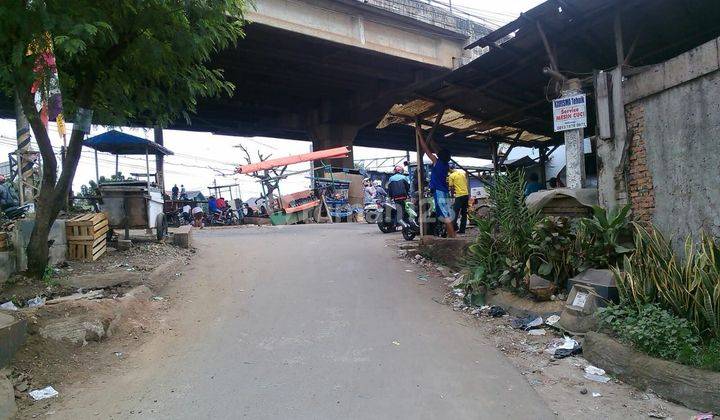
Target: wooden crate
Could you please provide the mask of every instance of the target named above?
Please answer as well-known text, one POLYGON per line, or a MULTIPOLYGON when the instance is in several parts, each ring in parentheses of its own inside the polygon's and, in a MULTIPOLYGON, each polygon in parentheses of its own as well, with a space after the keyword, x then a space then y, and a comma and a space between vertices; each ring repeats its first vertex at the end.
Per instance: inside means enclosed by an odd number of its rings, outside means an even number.
POLYGON ((106 252, 106 241, 104 237, 102 239, 94 242, 68 242, 68 257, 70 260, 91 261, 96 260, 106 252))
POLYGON ((107 216, 103 213, 90 213, 86 214, 80 215, 66 221, 66 233, 68 241, 93 241, 106 235, 109 229, 107 216))
POLYGON ((101 213, 90 213, 74 217, 66 221, 66 230, 68 246, 68 256, 71 260, 94 261, 104 254, 106 250, 106 236, 109 229, 108 220, 105 214, 101 213))

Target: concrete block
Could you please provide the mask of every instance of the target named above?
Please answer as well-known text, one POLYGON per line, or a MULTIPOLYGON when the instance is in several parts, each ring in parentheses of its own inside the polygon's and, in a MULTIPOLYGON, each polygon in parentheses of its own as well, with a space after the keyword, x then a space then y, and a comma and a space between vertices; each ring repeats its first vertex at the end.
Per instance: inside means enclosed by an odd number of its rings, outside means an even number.
POLYGON ((9 251, 0 252, 0 284, 1 284, 8 280, 12 274, 16 273, 16 265, 15 256, 9 251))
POLYGON ((53 244, 49 250, 49 265, 55 265, 61 263, 67 260, 67 244, 53 244))
POLYGON ((182 226, 173 232, 173 244, 180 247, 185 248, 190 248, 191 244, 192 231, 191 226, 187 225, 186 226, 182 226))
POLYGON ((462 264, 462 259, 465 255, 468 246, 473 243, 471 239, 463 238, 444 238, 427 235, 420 240, 419 254, 437 263, 439 263, 456 270, 460 268, 462 264))
MULTIPOLYGON (((50 232, 48 240, 53 242, 54 245, 67 244, 65 225, 65 219, 61 219, 54 222, 50 232)), ((22 243, 26 245, 29 242, 31 234, 35 224, 35 220, 29 219, 24 219, 15 224, 19 227, 22 243)))
POLYGON ((17 351, 25 342, 26 338, 27 324, 25 320, 19 320, 12 316, 4 312, 0 312, 0 367, 7 365, 17 351))
POLYGON ((623 102, 627 104, 642 98, 663 91, 665 86, 665 69, 664 65, 658 65, 646 71, 633 76, 626 81, 623 85, 623 102))
POLYGON ((665 88, 668 89, 672 87, 688 81, 718 69, 718 49, 717 40, 712 40, 680 55, 669 60, 664 64, 665 68, 665 88))

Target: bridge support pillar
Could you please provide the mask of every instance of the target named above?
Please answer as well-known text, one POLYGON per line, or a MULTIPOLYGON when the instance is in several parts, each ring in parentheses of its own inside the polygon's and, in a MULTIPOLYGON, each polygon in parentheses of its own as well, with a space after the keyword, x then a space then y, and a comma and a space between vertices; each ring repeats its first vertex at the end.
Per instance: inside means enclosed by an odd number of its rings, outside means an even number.
MULTIPOLYGON (((313 151, 318 151, 342 146, 346 146, 350 147, 351 153, 347 158, 341 159, 334 159, 325 163, 329 163, 336 167, 350 168, 354 168, 352 152, 352 146, 359 129, 358 126, 347 124, 318 124, 311 127, 310 133, 313 146, 313 151)), ((320 165, 320 162, 315 162, 316 166, 320 165)))

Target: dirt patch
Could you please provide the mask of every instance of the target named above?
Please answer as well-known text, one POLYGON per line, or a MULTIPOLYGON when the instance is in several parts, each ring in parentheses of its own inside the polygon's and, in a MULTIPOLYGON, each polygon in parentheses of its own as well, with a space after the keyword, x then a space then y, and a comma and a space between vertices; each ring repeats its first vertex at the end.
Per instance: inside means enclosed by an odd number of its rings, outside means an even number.
POLYGON ((106 289, 107 295, 116 294, 120 296, 132 287, 145 284, 153 290, 159 290, 174 276, 179 278, 182 267, 189 263, 189 259, 194 253, 194 249, 185 249, 163 243, 139 243, 122 252, 110 247, 104 256, 93 262, 69 261, 56 266, 43 281, 27 278, 20 274, 15 275, 7 282, 0 286, 0 303, 12 301, 19 307, 26 307, 28 300, 40 296, 48 300, 72 294, 79 290, 98 289, 106 289))
POLYGON ((169 305, 168 300, 154 296, 169 282, 180 278, 194 253, 193 249, 183 249, 168 244, 140 243, 126 251, 108 250, 107 254, 96 262, 82 262, 72 261, 55 268, 52 278, 46 283, 18 276, 17 281, 4 287, 0 293, 2 297, 14 296, 22 307, 28 298, 43 296, 48 300, 66 297, 58 303, 50 303, 38 308, 25 308, 15 313, 28 320, 28 336, 26 345, 16 354, 10 366, 10 379, 15 387, 20 418, 52 413, 52 400, 32 401, 26 392, 51 385, 60 392, 71 384, 81 384, 100 372, 107 373, 124 365, 124 355, 131 352, 155 332, 163 329, 162 318, 169 305), (76 298, 85 292, 90 298, 76 298))
POLYGON ((662 399, 650 391, 641 391, 614 378, 605 384, 586 379, 584 369, 591 364, 581 356, 573 356, 557 360, 547 351, 552 341, 563 337, 562 332, 544 324, 545 335, 532 335, 528 332, 513 327, 512 322, 516 317, 507 314, 496 319, 488 315, 489 311, 467 306, 459 296, 451 290, 451 285, 455 278, 440 274, 437 268, 438 264, 424 259, 415 258, 415 252, 400 249, 398 255, 416 264, 424 274, 417 275, 425 284, 434 284, 447 292, 443 298, 435 301, 461 314, 463 322, 480 330, 485 339, 494 344, 514 365, 559 418, 603 419, 610 418, 692 418, 697 412, 662 399))

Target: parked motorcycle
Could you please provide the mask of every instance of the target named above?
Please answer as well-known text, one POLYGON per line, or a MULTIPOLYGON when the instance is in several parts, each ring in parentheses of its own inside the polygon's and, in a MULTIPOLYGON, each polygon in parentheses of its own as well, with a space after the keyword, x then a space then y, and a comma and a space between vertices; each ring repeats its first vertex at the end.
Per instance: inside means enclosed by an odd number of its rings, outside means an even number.
MULTIPOLYGON (((405 240, 412 241, 420 232, 419 216, 415 209, 415 206, 409 201, 405 201, 405 211, 407 215, 406 220, 401 221, 402 225, 402 235, 405 240)), ((429 212, 426 223, 427 227, 427 232, 435 236, 442 237, 446 237, 447 235, 445 224, 436 220, 434 208, 434 202, 431 198, 428 202, 427 211, 429 212)))
POLYGON ((387 199, 378 204, 378 208, 377 225, 381 232, 386 233, 391 233, 396 232, 401 225, 398 223, 397 210, 398 205, 393 200, 387 199))

